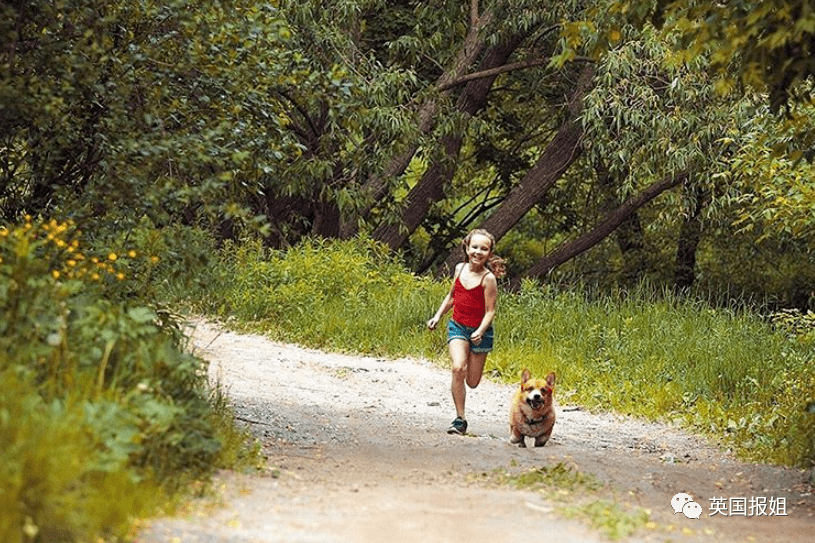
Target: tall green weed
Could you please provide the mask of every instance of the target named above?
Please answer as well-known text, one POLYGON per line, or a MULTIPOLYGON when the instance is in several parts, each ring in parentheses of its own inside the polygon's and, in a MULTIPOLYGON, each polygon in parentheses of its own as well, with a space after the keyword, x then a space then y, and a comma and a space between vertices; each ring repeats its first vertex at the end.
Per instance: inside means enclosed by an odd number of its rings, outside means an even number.
MULTIPOLYGON (((646 287, 591 298, 580 289, 562 290, 526 281, 518 292, 500 291, 496 320, 497 347, 488 358, 487 372, 508 381, 516 381, 523 366, 539 374, 557 371, 561 401, 679 423, 708 434, 737 449, 745 458, 791 465, 811 465, 815 460, 815 376, 812 335, 786 333, 749 307, 717 308, 707 303, 646 287)), ((425 326, 449 288, 449 284, 410 274, 384 247, 364 238, 345 241, 310 240, 285 251, 271 251, 254 242, 228 246, 220 255, 218 278, 208 298, 209 310, 280 339, 322 348, 392 356, 415 355, 446 362, 445 327, 429 333, 425 326)))
POLYGON ((322 348, 386 355, 398 355, 414 351, 411 345, 423 353, 435 348, 426 331, 424 323, 444 296, 445 287, 430 280, 408 273, 400 262, 389 254, 385 247, 368 240, 356 239, 347 241, 308 240, 287 251, 272 251, 252 242, 226 248, 221 262, 226 280, 220 293, 214 293, 213 303, 220 299, 220 312, 262 329, 274 337, 322 348))
POLYGON ((151 513, 160 505, 162 495, 157 485, 146 484, 134 473, 123 468, 134 446, 132 436, 139 434, 136 420, 127 420, 125 411, 109 404, 89 403, 72 394, 67 399, 45 401, 28 379, 21 378, 16 370, 7 368, 0 376, 0 442, 4 444, 0 452, 0 539, 10 543, 76 541, 92 541, 100 537, 127 535, 133 517, 151 513), (99 409, 107 411, 100 421, 99 409), (102 421, 113 425, 100 428, 102 421), (100 436, 102 430, 109 435, 100 436))

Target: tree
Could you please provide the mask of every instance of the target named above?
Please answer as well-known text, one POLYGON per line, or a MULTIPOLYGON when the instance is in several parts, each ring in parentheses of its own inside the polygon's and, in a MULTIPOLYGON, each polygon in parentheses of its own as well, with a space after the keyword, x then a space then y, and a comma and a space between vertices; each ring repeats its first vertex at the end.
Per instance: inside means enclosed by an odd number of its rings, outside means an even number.
MULTIPOLYGON (((470 24, 468 32, 450 69, 446 70, 438 82, 436 91, 452 99, 451 92, 459 93, 454 107, 455 115, 448 115, 448 122, 434 120, 433 126, 440 125, 439 133, 426 144, 432 148, 423 150, 429 163, 421 178, 410 190, 396 218, 379 224, 372 235, 395 249, 400 248, 426 217, 433 204, 442 200, 448 187, 459 169, 457 157, 466 139, 466 130, 472 118, 486 106, 493 84, 501 74, 547 64, 552 53, 543 48, 533 49, 535 57, 509 65, 507 61, 525 41, 532 40, 550 47, 551 43, 543 40, 555 26, 545 27, 544 22, 555 19, 555 10, 543 9, 524 10, 522 4, 496 3, 483 13, 478 11, 479 2, 473 1, 470 5, 470 24), (474 71, 467 72, 480 59, 474 71)), ((426 106, 421 109, 422 132, 426 133, 428 128, 426 106)), ((431 98, 429 104, 434 106, 433 111, 437 111, 437 98, 431 98)), ((419 147, 415 145, 408 150, 415 152, 419 147)), ((407 161, 402 159, 397 162, 405 166, 407 161)))
MULTIPOLYGON (((729 142, 738 138, 741 129, 737 123, 749 120, 748 110, 732 100, 717 99, 711 87, 700 75, 704 60, 700 58, 695 65, 673 65, 669 45, 651 34, 644 33, 639 40, 631 40, 605 55, 597 66, 587 65, 570 101, 572 113, 558 135, 572 134, 570 146, 560 146, 558 137, 554 138, 541 156, 541 160, 509 194, 500 207, 480 225, 500 238, 542 199, 564 173, 574 186, 585 185, 585 190, 573 190, 572 194, 585 194, 601 209, 609 209, 594 220, 588 209, 583 211, 581 221, 584 232, 572 240, 565 239, 554 253, 543 256, 526 274, 541 275, 590 248, 623 225, 638 221, 635 211, 664 192, 684 182, 694 191, 713 193, 711 188, 719 183, 720 173, 728 170, 729 142), (549 151, 569 149, 560 164, 543 160, 549 151), (566 171, 581 152, 579 160, 590 166, 572 174, 566 171), (539 183, 534 181, 534 175, 547 181, 539 183)), ((700 213, 696 205, 673 198, 673 213, 700 213)), ((683 249, 684 258, 675 265, 685 266, 693 256, 687 253, 696 244, 688 243, 683 249)), ((461 257, 454 251, 447 257, 448 267, 461 257)), ((684 281, 693 281, 686 274, 684 281)))
MULTIPOLYGON (((609 36, 619 37, 626 23, 641 29, 653 25, 667 35, 676 37, 677 61, 692 61, 700 56, 710 57, 709 72, 716 78, 716 88, 721 93, 748 96, 759 92, 773 113, 783 113, 781 131, 792 136, 785 139, 768 138, 764 145, 771 145, 794 160, 815 158, 815 128, 811 109, 815 60, 815 11, 808 0, 772 0, 761 2, 742 0, 722 2, 656 0, 656 2, 636 0, 611 0, 607 3, 598 3, 587 12, 588 17, 574 23, 568 30, 569 36, 585 36, 596 45, 598 55, 608 49, 609 36), (608 12, 613 16, 600 16, 608 12)), ((815 202, 812 198, 802 200, 796 215, 803 215, 815 202)), ((573 38, 572 43, 581 43, 581 39, 573 38)))
MULTIPOLYGON (((473 116, 485 106, 489 93, 497 74, 473 79, 465 84, 456 104, 456 109, 464 115, 463 119, 452 127, 453 132, 442 136, 440 144, 441 153, 434 153, 432 162, 420 179, 407 195, 405 208, 399 221, 395 224, 383 223, 373 233, 373 238, 382 241, 394 249, 398 249, 423 220, 432 204, 444 198, 445 185, 449 183, 455 171, 454 166, 464 138, 464 127, 460 124, 466 124, 469 117, 473 116)), ((485 54, 479 67, 480 72, 503 66, 522 40, 523 36, 511 36, 506 40, 494 46, 485 54)))
POLYGON ((295 142, 286 135, 280 102, 269 88, 299 84, 296 55, 282 46, 290 32, 273 5, 238 0, 229 4, 181 0, 159 3, 81 1, 2 2, 0 72, 0 168, 5 182, 0 197, 4 217, 10 221, 24 214, 70 213, 76 222, 91 221, 123 227, 145 217, 160 225, 183 217, 186 212, 206 208, 217 214, 241 214, 233 197, 262 172, 278 170, 283 156, 296 154, 295 142))
MULTIPOLYGON (((564 173, 580 154, 580 145, 583 135, 583 129, 580 123, 580 115, 583 97, 592 83, 594 68, 590 66, 583 69, 568 102, 566 117, 553 137, 546 146, 535 165, 529 170, 519 184, 514 187, 500 206, 481 226, 493 234, 498 239, 502 238, 544 195, 547 191, 564 173)), ((445 261, 446 267, 451 268, 458 256, 456 252, 452 252, 445 261)))
POLYGON ((598 35, 589 30, 590 40, 597 46, 595 50, 600 53, 620 36, 624 25, 630 23, 641 29, 650 24, 670 35, 678 36, 677 50, 684 60, 692 61, 699 56, 709 57, 711 72, 720 78, 717 85, 721 91, 732 89, 736 83, 767 93, 772 109, 776 111, 793 103, 807 103, 811 96, 811 87, 808 82, 815 73, 815 11, 808 0, 772 0, 761 2, 742 0, 724 2, 657 0, 612 0, 598 3, 587 10, 585 19, 575 22, 568 34, 576 36, 586 29, 594 29, 598 35))
POLYGON ((815 250, 815 215, 812 211, 815 206, 815 165, 809 161, 795 160, 783 153, 776 152, 773 141, 793 139, 795 134, 786 124, 767 116, 756 120, 734 150, 733 167, 729 173, 730 183, 733 187, 734 224, 741 233, 756 233, 758 243, 770 239, 792 239, 807 247, 810 252, 815 250), (768 142, 768 134, 774 136, 768 142))
POLYGON ((563 244, 554 251, 541 259, 526 271, 525 275, 529 277, 545 277, 552 269, 586 251, 594 246, 609 235, 616 229, 637 210, 665 191, 677 186, 687 179, 687 175, 683 173, 667 177, 661 181, 648 187, 639 194, 629 198, 619 207, 608 215, 589 231, 580 236, 576 240, 563 244))
MULTIPOLYGON (((760 95, 720 97, 704 76, 712 66, 705 55, 690 58, 682 52, 679 29, 660 34, 643 22, 640 29, 618 26, 615 12, 584 24, 595 3, 518 1, 416 3, 409 0, 289 1, 261 4, 247 0, 219 2, 177 0, 162 4, 83 1, 75 11, 65 2, 3 2, 0 96, 0 176, 0 205, 6 221, 24 214, 71 213, 75 219, 126 229, 145 218, 155 224, 215 220, 223 237, 238 235, 241 223, 269 224, 264 240, 275 247, 294 243, 305 236, 342 237, 362 233, 385 241, 423 271, 451 254, 449 249, 467 228, 483 224, 502 237, 524 235, 538 246, 573 249, 614 232, 632 278, 654 266, 648 239, 656 232, 671 243, 676 282, 690 283, 696 247, 703 245, 709 219, 738 211, 741 226, 781 236, 811 228, 803 212, 811 198, 809 171, 792 160, 778 160, 770 146, 794 139, 795 127, 762 132, 766 114, 760 95), (787 192, 789 176, 796 180, 796 191, 787 192), (682 192, 671 189, 685 175, 682 192), (770 208, 779 220, 763 219, 770 208), (630 204, 649 201, 636 211, 630 204)), ((548 255, 536 252, 522 259, 531 266, 548 255)), ((798 102, 795 114, 809 118, 812 112, 798 102)))

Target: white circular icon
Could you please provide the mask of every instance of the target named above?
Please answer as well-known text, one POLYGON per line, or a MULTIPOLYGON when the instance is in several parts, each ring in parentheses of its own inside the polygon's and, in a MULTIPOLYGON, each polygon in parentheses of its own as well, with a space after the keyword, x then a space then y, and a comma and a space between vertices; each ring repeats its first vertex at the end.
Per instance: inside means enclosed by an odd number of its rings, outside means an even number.
POLYGON ((702 512, 702 507, 698 503, 694 502, 692 496, 686 493, 677 493, 671 500, 671 504, 675 514, 681 512, 688 518, 699 519, 702 512))
POLYGON ((682 510, 683 514, 688 518, 695 519, 699 519, 701 515, 702 511, 701 505, 692 501, 685 504, 682 510))
POLYGON ((671 504, 675 514, 682 512, 683 508, 685 504, 693 501, 693 497, 686 493, 677 493, 671 500, 671 504))

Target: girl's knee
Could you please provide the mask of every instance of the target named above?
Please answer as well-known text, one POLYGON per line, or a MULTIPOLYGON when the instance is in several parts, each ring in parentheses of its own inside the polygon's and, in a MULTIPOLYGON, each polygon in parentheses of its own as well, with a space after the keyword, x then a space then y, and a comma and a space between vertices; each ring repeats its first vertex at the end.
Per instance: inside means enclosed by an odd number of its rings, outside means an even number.
POLYGON ((455 380, 463 381, 468 378, 467 365, 458 365, 454 364, 452 367, 452 373, 455 380))

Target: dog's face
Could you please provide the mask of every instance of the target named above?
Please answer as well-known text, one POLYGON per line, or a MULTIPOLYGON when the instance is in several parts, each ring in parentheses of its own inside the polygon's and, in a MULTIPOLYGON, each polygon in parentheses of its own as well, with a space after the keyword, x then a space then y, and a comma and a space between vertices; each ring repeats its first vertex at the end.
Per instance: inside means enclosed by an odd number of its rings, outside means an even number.
POLYGON ((553 397, 555 378, 554 372, 550 372, 545 379, 531 379, 531 373, 525 369, 522 375, 521 390, 521 398, 532 410, 538 412, 550 410, 553 401, 553 397))
POLYGON ((555 373, 551 372, 543 379, 532 379, 530 371, 524 368, 520 387, 514 395, 510 411, 510 443, 517 444, 521 447, 525 447, 524 437, 535 437, 535 447, 543 446, 549 438, 552 432, 556 417, 554 405, 554 395, 555 373))

